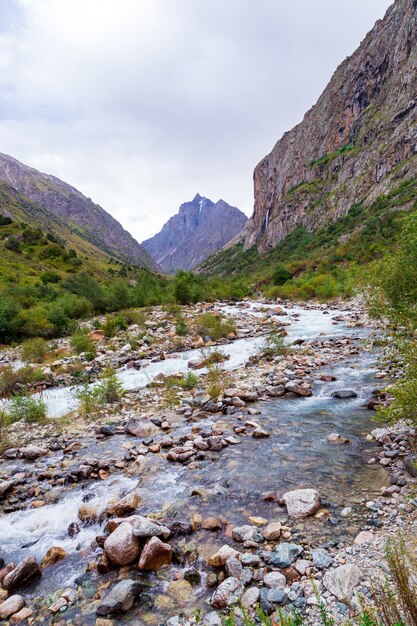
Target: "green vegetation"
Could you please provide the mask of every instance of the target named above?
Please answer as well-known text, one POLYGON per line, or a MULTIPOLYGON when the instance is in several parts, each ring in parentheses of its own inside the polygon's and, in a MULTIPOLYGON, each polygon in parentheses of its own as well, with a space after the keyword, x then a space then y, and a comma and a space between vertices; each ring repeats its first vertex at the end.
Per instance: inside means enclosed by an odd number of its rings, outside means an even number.
POLYGON ((351 153, 353 151, 357 152, 358 149, 353 143, 349 143, 336 150, 310 162, 310 167, 323 166, 327 164, 336 158, 344 154, 351 153))
POLYGON ((188 333, 188 329, 187 325, 185 321, 182 317, 178 317, 177 320, 175 327, 175 331, 176 335, 181 336, 186 336, 188 333))
POLYGON ((18 395, 13 397, 12 398, 6 411, 7 419, 9 424, 21 420, 23 420, 28 423, 43 423, 46 419, 46 406, 42 399, 24 395, 18 395))
POLYGON ((276 356, 287 356, 290 351, 288 346, 282 336, 276 333, 272 333, 266 338, 264 346, 262 348, 262 352, 263 356, 272 358, 276 356))
POLYGON ((380 196, 369 207, 359 204, 352 206, 346 215, 318 230, 309 233, 304 227, 298 227, 262 258, 254 247, 244 251, 242 244, 220 251, 205 262, 201 268, 205 275, 219 274, 238 279, 242 277, 254 284, 269 298, 312 299, 327 300, 341 296, 345 297, 352 296, 358 286, 365 285, 369 274, 374 274, 374 266, 398 245, 403 224, 409 214, 417 209, 417 178, 410 178, 403 181, 388 193, 380 196))
POLYGON ((41 363, 44 359, 50 349, 48 342, 41 338, 32 338, 34 339, 29 339, 24 342, 21 347, 21 359, 26 362, 31 363, 41 363))
POLYGON ((97 355, 97 351, 96 346, 94 341, 90 338, 88 329, 84 328, 79 328, 73 336, 71 337, 70 344, 72 348, 76 354, 80 354, 85 353, 86 357, 90 360, 94 359, 97 355))
POLYGON ((0 367, 0 398, 6 398, 17 393, 23 387, 27 385, 42 381, 44 379, 44 375, 40 369, 27 366, 16 370, 9 366, 0 367))
POLYGON ((218 314, 205 313, 196 319, 196 328, 198 333, 204 338, 209 337, 211 340, 216 341, 223 337, 227 337, 228 334, 236 332, 236 327, 233 321, 234 320, 223 318, 218 314))
POLYGON ((114 369, 109 368, 105 370, 99 383, 93 386, 84 380, 75 391, 75 396, 78 400, 80 413, 84 416, 93 414, 97 408, 109 404, 119 403, 125 394, 122 384, 118 378, 114 369))

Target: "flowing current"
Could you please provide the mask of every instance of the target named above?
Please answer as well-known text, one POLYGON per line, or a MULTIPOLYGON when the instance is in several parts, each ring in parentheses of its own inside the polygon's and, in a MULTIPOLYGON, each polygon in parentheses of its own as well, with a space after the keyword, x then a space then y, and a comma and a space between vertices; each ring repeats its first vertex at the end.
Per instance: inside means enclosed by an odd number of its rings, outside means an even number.
MULTIPOLYGON (((166 510, 172 518, 189 519, 192 513, 221 517, 236 525, 247 523, 248 515, 260 515, 271 521, 286 518, 281 507, 260 497, 265 492, 284 492, 292 488, 313 487, 319 491, 328 514, 321 519, 309 519, 292 525, 294 540, 299 532, 318 546, 329 540, 348 540, 362 528, 367 515, 365 501, 376 495, 387 482, 387 473, 381 466, 367 464, 375 449, 363 438, 374 426, 371 413, 364 406, 372 391, 378 384, 374 377, 375 354, 363 351, 346 361, 325 368, 318 374, 330 374, 337 379, 333 382, 315 381, 312 398, 278 399, 254 405, 261 413, 252 418, 272 434, 267 440, 243 436, 240 445, 231 446, 220 453, 215 461, 205 459, 194 472, 180 465, 169 465, 158 455, 146 455, 137 474, 127 477, 119 473, 103 481, 63 486, 54 502, 40 508, 13 512, 0 517, 1 556, 7 561, 17 561, 34 554, 40 561, 50 547, 59 546, 66 550, 68 557, 44 571, 43 577, 28 590, 35 595, 46 595, 82 579, 93 594, 101 578, 96 572, 85 574, 87 564, 97 559, 93 538, 103 533, 103 522, 81 525, 78 515, 79 508, 86 503, 100 511, 111 501, 122 496, 137 486, 142 496, 141 513, 146 514, 166 510), (332 446, 327 443, 327 435, 335 431, 349 439, 350 445, 332 446), (345 388, 354 389, 358 397, 348 400, 338 400, 332 397, 332 391, 345 388), (69 525, 77 523, 81 530, 72 537, 68 532, 69 525), (347 518, 339 514, 348 506, 353 510, 347 518)), ((358 335, 358 329, 334 322, 332 318, 341 312, 296 308, 288 310, 288 340, 358 335)), ((141 370, 119 370, 118 375, 127 389, 143 387, 160 372, 167 374, 186 371, 189 361, 201 357, 200 350, 190 350, 165 361, 150 363, 141 370)), ((87 437, 79 457, 117 458, 122 448, 132 446, 132 439, 124 434, 102 440, 87 437)), ((220 348, 230 358, 225 364, 230 369, 236 369, 259 350, 263 337, 237 340, 220 348)), ((55 416, 66 413, 73 399, 73 389, 55 389, 44 394, 50 413, 55 416)), ((224 538, 202 531, 192 536, 201 558, 211 553, 224 542, 224 538)), ((36 463, 58 467, 63 458, 62 452, 57 452, 55 457, 48 456, 36 463)), ((154 596, 165 591, 168 583, 154 579, 151 592, 154 596)), ((12 472, 25 471, 25 462, 10 461, 4 468, 12 472)), ((254 303, 245 310, 247 316, 264 314, 254 303)), ((222 311, 228 315, 242 314, 241 308, 223 306, 222 311)), ((216 416, 204 421, 204 427, 209 428, 212 422, 228 418, 216 416)), ((83 618, 86 624, 94 624, 94 616, 83 618)), ((181 432, 188 433, 192 427, 184 423, 181 432)))

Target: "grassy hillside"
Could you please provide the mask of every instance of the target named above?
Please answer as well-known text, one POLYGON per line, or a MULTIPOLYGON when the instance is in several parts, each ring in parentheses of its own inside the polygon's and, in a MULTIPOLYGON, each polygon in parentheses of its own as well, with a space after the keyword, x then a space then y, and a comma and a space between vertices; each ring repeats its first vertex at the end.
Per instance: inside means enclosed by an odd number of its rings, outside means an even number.
POLYGON ((305 227, 297 228, 266 255, 261 257, 255 246, 245 251, 242 244, 221 251, 207 260, 198 269, 205 276, 217 275, 226 276, 249 276, 267 295, 302 298, 327 298, 339 295, 351 295, 355 287, 376 261, 382 258, 396 246, 405 216, 417 209, 417 178, 409 178, 401 182, 387 194, 379 196, 368 208, 360 204, 353 205, 347 214, 328 226, 314 232, 307 232, 305 227))

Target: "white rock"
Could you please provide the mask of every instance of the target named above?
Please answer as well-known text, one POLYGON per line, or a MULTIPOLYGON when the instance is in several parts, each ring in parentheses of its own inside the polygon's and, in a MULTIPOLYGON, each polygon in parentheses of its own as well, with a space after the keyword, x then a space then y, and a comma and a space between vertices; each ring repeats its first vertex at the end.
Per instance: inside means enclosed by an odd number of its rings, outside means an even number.
POLYGON ((323 579, 323 583, 327 590, 341 602, 350 602, 355 588, 359 583, 362 575, 360 570, 356 565, 350 564, 346 564, 340 566, 333 570, 326 573, 323 579))
POLYGON ((283 495, 283 499, 287 508, 287 512, 290 517, 301 518, 314 514, 320 506, 321 502, 320 495, 318 491, 314 489, 300 489, 288 492, 283 495))

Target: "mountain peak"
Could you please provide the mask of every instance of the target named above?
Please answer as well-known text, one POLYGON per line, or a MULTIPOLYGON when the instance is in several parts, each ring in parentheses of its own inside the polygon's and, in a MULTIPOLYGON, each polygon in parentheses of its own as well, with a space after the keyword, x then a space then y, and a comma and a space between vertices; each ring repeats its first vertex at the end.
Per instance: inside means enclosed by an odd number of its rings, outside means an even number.
POLYGON ((221 200, 216 203, 198 193, 192 201, 181 204, 178 213, 169 219, 158 234, 142 243, 144 247, 167 273, 174 273, 180 269, 191 270, 206 258, 221 248, 240 232, 247 220, 246 216, 238 209, 221 200))

